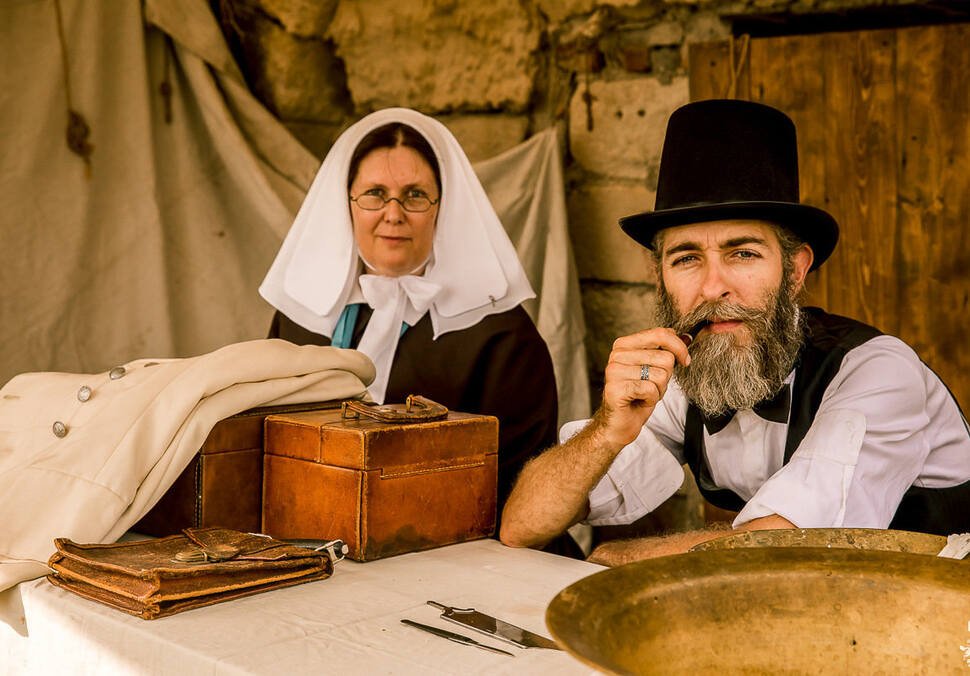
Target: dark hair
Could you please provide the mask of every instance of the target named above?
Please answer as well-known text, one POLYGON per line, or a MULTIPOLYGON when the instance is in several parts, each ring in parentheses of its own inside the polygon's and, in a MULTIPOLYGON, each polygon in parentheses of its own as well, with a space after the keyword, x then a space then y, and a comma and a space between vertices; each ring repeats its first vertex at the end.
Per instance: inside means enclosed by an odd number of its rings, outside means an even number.
POLYGON ((350 162, 347 181, 348 190, 356 177, 361 161, 372 151, 382 148, 392 148, 402 146, 410 148, 417 152, 427 161, 433 172, 439 193, 441 188, 441 183, 439 167, 436 155, 427 140, 413 128, 402 123, 389 123, 373 130, 364 137, 355 149, 350 162))

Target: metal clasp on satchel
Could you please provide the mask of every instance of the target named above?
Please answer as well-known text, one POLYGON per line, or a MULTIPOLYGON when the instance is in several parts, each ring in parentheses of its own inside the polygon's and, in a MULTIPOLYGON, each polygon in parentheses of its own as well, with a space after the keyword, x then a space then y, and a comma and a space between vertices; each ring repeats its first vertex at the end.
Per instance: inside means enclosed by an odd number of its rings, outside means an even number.
MULTIPOLYGON (((344 559, 349 552, 349 547, 344 541, 339 539, 321 542, 320 540, 286 539, 281 541, 287 544, 312 550, 318 552, 322 552, 330 558, 332 563, 336 563, 344 559)), ((249 535, 272 539, 272 536, 261 533, 249 533, 249 535)))
POLYGON ((319 551, 324 553, 331 558, 332 564, 342 560, 349 552, 349 547, 344 541, 337 539, 325 543, 313 549, 313 551, 319 551))

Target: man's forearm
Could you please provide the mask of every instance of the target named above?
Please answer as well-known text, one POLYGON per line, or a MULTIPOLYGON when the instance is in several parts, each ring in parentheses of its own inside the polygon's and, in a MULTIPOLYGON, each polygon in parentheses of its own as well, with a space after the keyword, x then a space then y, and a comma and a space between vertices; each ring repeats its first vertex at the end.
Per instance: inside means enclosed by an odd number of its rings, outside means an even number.
POLYGON ((500 538, 503 543, 510 546, 535 546, 544 544, 560 534, 575 522, 584 518, 588 510, 588 494, 602 477, 622 447, 610 443, 601 434, 598 420, 596 416, 580 433, 564 444, 550 448, 524 466, 503 511, 500 538))
POLYGON ((544 544, 587 514, 589 494, 624 446, 634 441, 663 396, 676 363, 686 366, 691 361, 686 345, 671 329, 659 327, 619 338, 614 343, 605 372, 602 403, 588 426, 565 444, 549 449, 524 467, 504 508, 500 536, 503 543, 512 546, 532 546, 544 544))
POLYGON ((639 560, 684 553, 697 544, 728 534, 731 530, 730 523, 711 524, 707 529, 684 532, 661 536, 647 537, 628 540, 613 540, 597 547, 587 560, 591 562, 608 566, 617 566, 639 560))

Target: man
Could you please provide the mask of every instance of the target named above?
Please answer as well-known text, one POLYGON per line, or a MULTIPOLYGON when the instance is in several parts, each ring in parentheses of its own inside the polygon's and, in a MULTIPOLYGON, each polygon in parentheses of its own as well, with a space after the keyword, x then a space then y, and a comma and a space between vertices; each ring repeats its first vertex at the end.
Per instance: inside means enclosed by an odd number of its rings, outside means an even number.
MULTIPOLYGON (((500 538, 511 546, 538 546, 580 519, 594 525, 628 524, 654 509, 681 485, 683 462, 689 465, 705 498, 718 507, 739 512, 732 527, 742 530, 801 527, 888 527, 944 534, 970 529, 970 432, 959 407, 938 377, 901 341, 858 322, 796 304, 807 273, 825 262, 838 240, 838 226, 827 212, 799 203, 795 128, 787 116, 771 107, 745 101, 704 101, 683 106, 671 116, 662 155, 655 211, 620 219, 624 232, 653 251, 658 273, 658 313, 661 326, 616 340, 606 369, 603 402, 591 420, 564 425, 561 445, 549 449, 525 466, 505 507, 500 538)), ((597 548, 590 560, 613 565, 641 558, 682 552, 724 531, 709 529, 664 537, 607 543, 597 548)))

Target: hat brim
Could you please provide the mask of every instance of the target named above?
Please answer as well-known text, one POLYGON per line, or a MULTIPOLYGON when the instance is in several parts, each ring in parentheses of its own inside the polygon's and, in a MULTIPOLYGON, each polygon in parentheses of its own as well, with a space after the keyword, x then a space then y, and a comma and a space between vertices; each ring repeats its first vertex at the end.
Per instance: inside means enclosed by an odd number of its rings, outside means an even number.
POLYGON ((618 219, 620 226, 626 234, 647 248, 651 248, 656 233, 662 229, 701 222, 734 219, 751 219, 770 221, 788 229, 810 246, 814 255, 811 270, 816 269, 830 256, 836 245, 839 237, 839 228, 834 218, 822 209, 798 203, 763 201, 749 201, 690 206, 642 213, 618 219))

